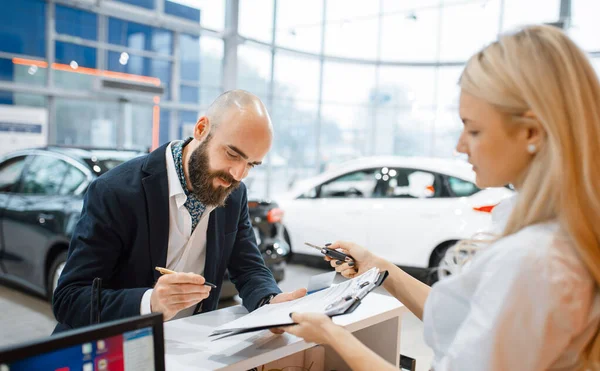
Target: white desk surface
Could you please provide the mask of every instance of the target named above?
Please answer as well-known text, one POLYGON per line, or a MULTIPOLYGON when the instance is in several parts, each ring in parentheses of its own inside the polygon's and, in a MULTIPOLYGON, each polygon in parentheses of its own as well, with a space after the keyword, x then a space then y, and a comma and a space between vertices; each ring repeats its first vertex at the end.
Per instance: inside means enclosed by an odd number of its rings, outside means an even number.
MULTIPOLYGON (((301 339, 289 334, 276 335, 267 330, 257 332, 238 335, 215 341, 208 337, 214 328, 247 314, 246 309, 240 305, 164 323, 165 339, 165 359, 167 371, 192 370, 248 370, 252 368, 287 356, 312 347, 314 344, 305 342, 301 339)), ((350 331, 354 332, 395 317, 400 317, 406 309, 402 304, 393 297, 374 293, 370 293, 353 313, 333 318, 335 323, 343 326, 350 331)))

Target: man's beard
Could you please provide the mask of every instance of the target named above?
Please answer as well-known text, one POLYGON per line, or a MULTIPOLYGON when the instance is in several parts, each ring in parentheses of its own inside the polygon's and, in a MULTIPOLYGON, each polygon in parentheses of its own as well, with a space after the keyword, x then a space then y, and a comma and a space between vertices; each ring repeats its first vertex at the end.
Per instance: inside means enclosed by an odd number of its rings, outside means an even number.
POLYGON ((226 200, 230 193, 234 191, 239 186, 240 182, 235 180, 230 174, 223 171, 211 171, 209 167, 208 150, 208 142, 210 138, 208 138, 194 150, 190 157, 189 164, 189 177, 193 188, 192 192, 200 202, 206 206, 224 206, 226 200), (219 186, 215 188, 214 181, 218 176, 230 184, 227 188, 219 186))

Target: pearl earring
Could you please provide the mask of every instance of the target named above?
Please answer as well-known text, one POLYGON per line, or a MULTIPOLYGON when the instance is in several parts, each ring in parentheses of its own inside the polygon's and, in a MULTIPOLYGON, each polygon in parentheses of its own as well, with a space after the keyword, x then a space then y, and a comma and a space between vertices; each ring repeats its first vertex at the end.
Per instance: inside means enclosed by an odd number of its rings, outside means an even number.
POLYGON ((527 147, 527 149, 530 154, 534 154, 535 153, 537 149, 535 145, 533 144, 529 144, 527 147))

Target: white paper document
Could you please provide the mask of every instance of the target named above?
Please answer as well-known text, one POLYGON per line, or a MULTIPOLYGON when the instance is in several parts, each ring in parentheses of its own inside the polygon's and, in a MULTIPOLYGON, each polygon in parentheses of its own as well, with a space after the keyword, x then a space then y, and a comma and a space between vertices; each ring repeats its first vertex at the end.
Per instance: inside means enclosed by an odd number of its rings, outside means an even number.
POLYGON ((380 273, 376 267, 359 276, 315 293, 293 301, 266 305, 251 313, 219 327, 214 330, 212 335, 216 335, 253 329, 267 328, 282 325, 294 324, 290 317, 290 313, 295 312, 301 313, 306 312, 315 312, 327 314, 331 316, 345 313, 353 304, 362 299, 365 295, 376 287, 379 279, 380 273))

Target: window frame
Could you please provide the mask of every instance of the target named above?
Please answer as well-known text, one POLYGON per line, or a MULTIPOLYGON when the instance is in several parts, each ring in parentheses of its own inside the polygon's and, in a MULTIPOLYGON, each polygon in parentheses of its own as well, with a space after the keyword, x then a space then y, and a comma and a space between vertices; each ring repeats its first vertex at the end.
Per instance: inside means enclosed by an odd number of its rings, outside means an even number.
POLYGON ((18 193, 17 190, 19 190, 23 175, 28 167, 29 161, 29 157, 27 153, 19 152, 20 153, 15 153, 8 156, 2 158, 0 162, 0 167, 7 163, 21 157, 23 158, 23 167, 16 181, 12 187, 9 191, 0 191, 0 193, 5 194, 14 194, 18 193))
POLYGON ((407 166, 383 166, 396 171, 406 171, 427 173, 434 175, 434 186, 435 193, 430 197, 376 197, 379 199, 397 199, 420 200, 427 200, 445 198, 443 194, 445 189, 446 184, 444 181, 444 174, 434 171, 427 169, 420 168, 407 166), (441 187, 435 187, 438 183, 441 187))
MULTIPOLYGON (((344 177, 350 174, 361 172, 375 171, 381 168, 376 166, 374 167, 367 167, 359 169, 354 169, 346 172, 342 174, 326 180, 315 186, 311 188, 300 196, 297 198, 304 199, 345 199, 348 197, 321 197, 322 186, 328 184, 332 183, 339 179, 344 177), (307 192, 308 194, 311 190, 315 189, 316 193, 315 197, 303 197, 307 192)), ((360 198, 369 199, 373 197, 362 197, 360 198)))
POLYGON ((447 191, 449 195, 448 198, 455 198, 470 197, 482 191, 482 189, 478 187, 475 183, 469 180, 467 180, 461 177, 446 174, 446 175, 443 176, 447 191), (455 178, 461 180, 461 181, 470 183, 474 185, 478 190, 478 191, 467 196, 460 196, 455 193, 450 184, 450 178, 455 178))
MULTIPOLYGON (((24 154, 26 157, 26 163, 20 177, 18 186, 13 193, 23 196, 62 196, 62 197, 69 196, 81 196, 94 178, 94 176, 89 168, 85 165, 76 160, 71 157, 56 152, 48 151, 34 150, 24 154), (37 194, 21 192, 23 179, 24 174, 28 171, 29 167, 36 156, 46 156, 55 158, 64 162, 69 166, 73 166, 84 173, 86 179, 72 192, 66 195, 62 195, 58 192, 55 194, 50 195, 46 194, 37 194)), ((59 191, 62 187, 67 173, 65 173, 58 189, 59 191)))

